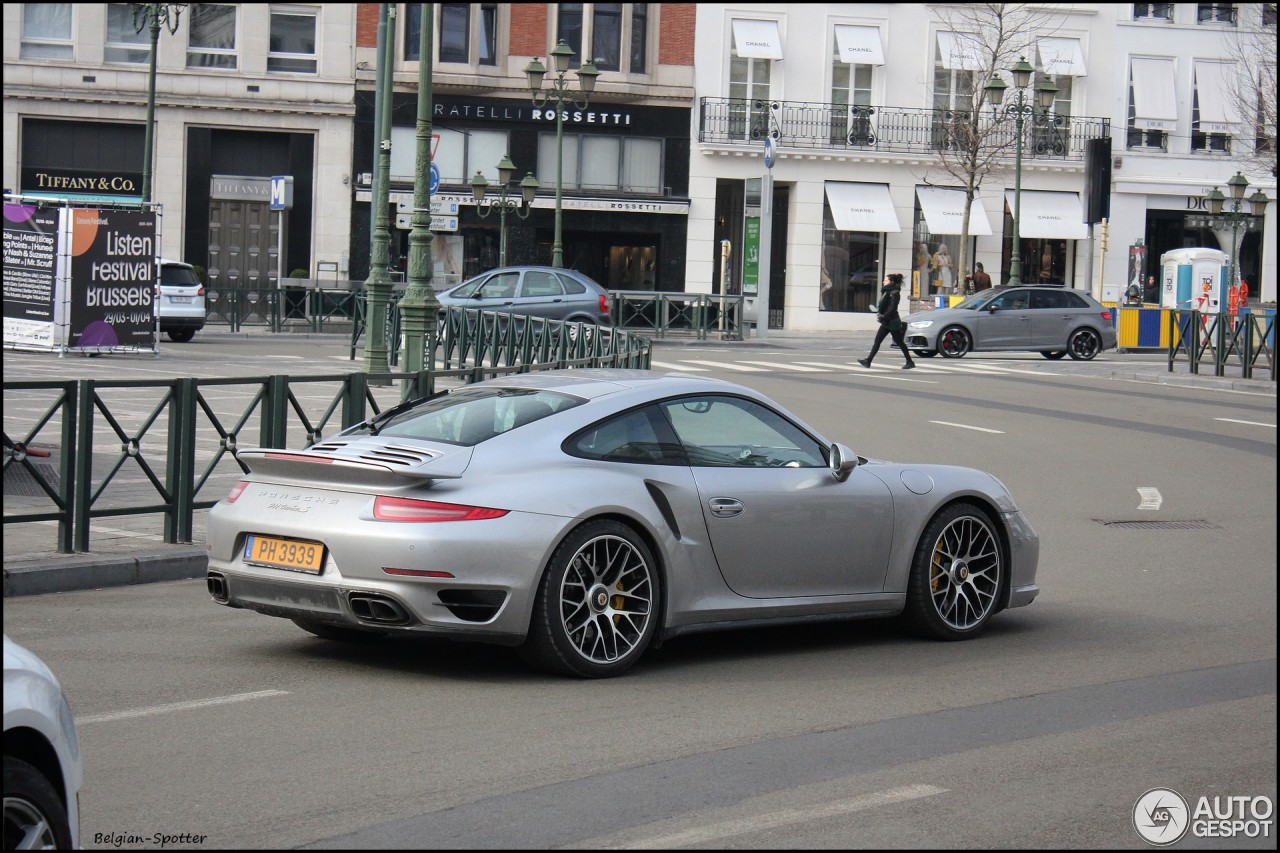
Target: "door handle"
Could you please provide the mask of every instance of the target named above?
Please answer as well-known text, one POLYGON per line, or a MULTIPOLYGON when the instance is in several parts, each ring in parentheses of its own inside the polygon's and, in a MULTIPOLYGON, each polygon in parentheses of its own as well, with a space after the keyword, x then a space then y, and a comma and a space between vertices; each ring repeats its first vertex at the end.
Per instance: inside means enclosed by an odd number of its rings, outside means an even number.
POLYGON ((744 511, 744 506, 740 501, 730 498, 713 498, 709 500, 709 506, 712 514, 717 517, 732 517, 737 515, 744 511))

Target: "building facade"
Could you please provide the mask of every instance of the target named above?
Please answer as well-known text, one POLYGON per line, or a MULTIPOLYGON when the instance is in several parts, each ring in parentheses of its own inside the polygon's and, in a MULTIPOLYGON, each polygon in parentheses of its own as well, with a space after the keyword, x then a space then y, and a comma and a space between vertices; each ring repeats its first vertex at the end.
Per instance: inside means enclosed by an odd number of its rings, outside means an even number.
MULTIPOLYGON (((961 292, 974 262, 981 262, 998 285, 1010 279, 1016 210, 1021 280, 1082 287, 1113 301, 1130 276, 1128 246, 1140 244, 1153 252, 1145 269, 1154 273, 1161 250, 1188 245, 1219 246, 1215 234, 1182 215, 1246 164, 1230 152, 1255 143, 1250 123, 1205 111, 1235 59, 1232 36, 1243 27, 1271 33, 1261 4, 1079 4, 1034 7, 998 28, 973 6, 934 4, 699 4, 697 21, 696 70, 686 287, 689 291, 759 293, 767 265, 770 327, 803 330, 866 329, 885 272, 903 272, 919 305, 961 292), (1016 121, 993 106, 986 87, 991 68, 1010 69, 1020 57, 1033 66, 1023 103, 1036 104, 1038 89, 1045 89, 1048 108, 1024 115, 1019 193, 1016 121), (1106 227, 1086 222, 1086 162, 1091 140, 1111 140, 1111 211, 1106 227), (961 246, 967 183, 975 189, 965 245, 961 246), (761 219, 772 202, 771 239, 763 246, 761 219), (766 139, 772 147, 772 168, 765 166, 766 139), (1219 118, 1214 138, 1200 132, 1219 118), (759 197, 771 178, 772 198, 759 197), (1150 18, 1150 5, 1169 18, 1150 18)), ((1253 177, 1270 198, 1263 227, 1240 250, 1242 269, 1262 284, 1262 300, 1275 301, 1274 174, 1253 177)))
MULTIPOLYGON (((355 93, 353 45, 355 10, 351 5, 175 4, 157 42, 154 113, 152 200, 162 205, 161 253, 206 267, 212 286, 268 287, 297 268, 313 274, 325 247, 341 247, 331 260, 344 267, 351 226, 351 159, 355 93), (293 208, 284 215, 270 211, 270 178, 293 177, 293 208)), ((139 201, 141 194, 149 81, 150 37, 133 4, 50 4, 11 4, 4 9, 4 191, 61 198, 80 203, 139 201)))
MULTIPOLYGON (((502 227, 506 228, 507 264, 552 263, 557 169, 561 169, 563 262, 613 289, 683 291, 688 210, 689 117, 691 113, 694 4, 434 4, 432 159, 438 181, 432 201, 442 211, 432 245, 433 285, 439 289, 501 263, 502 227), (574 101, 563 106, 561 139, 557 139, 555 103, 533 98, 524 68, 537 57, 555 77, 551 53, 561 39, 575 52, 565 77, 574 101), (471 183, 478 172, 488 184, 488 200, 500 194, 498 164, 508 155, 517 169, 508 195, 519 199, 519 182, 531 174, 540 185, 532 207, 505 215, 473 200, 471 183), (576 73, 585 56, 593 58, 600 72, 591 95, 581 93, 576 73)), ((395 53, 389 188, 392 205, 391 263, 402 272, 408 247, 416 154, 417 83, 419 72, 420 6, 400 5, 389 27, 395 53)), ((368 266, 372 166, 376 140, 374 129, 378 4, 359 5, 356 115, 353 170, 358 177, 351 254, 359 277, 368 266)))

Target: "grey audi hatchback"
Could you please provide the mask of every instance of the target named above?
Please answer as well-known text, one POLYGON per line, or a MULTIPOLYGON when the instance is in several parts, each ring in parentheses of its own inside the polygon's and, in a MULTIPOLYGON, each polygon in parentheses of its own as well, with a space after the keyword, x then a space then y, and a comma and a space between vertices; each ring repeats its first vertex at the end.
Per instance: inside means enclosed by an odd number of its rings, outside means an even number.
POLYGON ((1058 359, 1068 355, 1077 360, 1090 360, 1103 350, 1115 347, 1118 342, 1113 313, 1083 290, 1048 285, 998 286, 981 291, 951 307, 924 311, 907 316, 906 345, 917 355, 927 357, 940 354, 945 358, 960 358, 970 352, 1001 351, 1039 351, 1045 358, 1058 359))

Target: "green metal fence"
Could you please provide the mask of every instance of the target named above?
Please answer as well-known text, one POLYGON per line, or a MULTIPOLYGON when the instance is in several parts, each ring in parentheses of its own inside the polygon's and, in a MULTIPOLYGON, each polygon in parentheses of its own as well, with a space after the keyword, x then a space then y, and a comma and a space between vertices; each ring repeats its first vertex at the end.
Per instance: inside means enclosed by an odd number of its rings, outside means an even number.
POLYGON ((236 457, 240 446, 310 446, 325 435, 358 423, 401 399, 424 397, 448 387, 513 373, 568 367, 648 368, 652 354, 649 339, 625 331, 471 311, 452 312, 426 351, 433 355, 423 370, 413 373, 359 373, 297 377, 274 375, 244 378, 143 380, 84 380, 61 382, 3 382, 5 419, 3 472, 6 486, 3 525, 55 521, 58 552, 90 551, 91 522, 111 517, 145 515, 162 517, 165 543, 191 542, 194 512, 214 505, 246 469, 236 457), (379 402, 373 386, 391 386, 392 399, 379 402), (10 477, 23 482, 25 494, 10 494, 10 477))

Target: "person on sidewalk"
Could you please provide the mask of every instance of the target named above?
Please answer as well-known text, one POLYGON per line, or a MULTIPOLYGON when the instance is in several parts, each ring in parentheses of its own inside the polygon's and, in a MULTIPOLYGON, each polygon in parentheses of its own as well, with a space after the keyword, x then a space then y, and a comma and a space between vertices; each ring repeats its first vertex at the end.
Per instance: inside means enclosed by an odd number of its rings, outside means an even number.
POLYGON ((913 369, 915 365, 905 344, 904 336, 906 324, 900 317, 898 312, 903 274, 891 273, 884 277, 881 298, 877 308, 877 319, 880 325, 875 337, 871 351, 865 359, 859 359, 858 363, 865 368, 869 368, 885 337, 892 336, 893 343, 901 350, 906 361, 902 369, 913 369))

